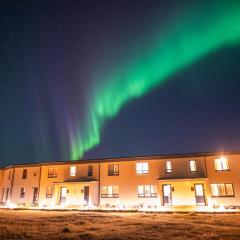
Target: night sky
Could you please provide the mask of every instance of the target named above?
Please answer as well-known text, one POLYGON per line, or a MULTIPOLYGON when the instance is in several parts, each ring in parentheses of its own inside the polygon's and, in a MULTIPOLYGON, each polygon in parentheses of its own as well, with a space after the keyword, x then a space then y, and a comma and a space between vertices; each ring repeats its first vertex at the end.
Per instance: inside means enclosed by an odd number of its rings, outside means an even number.
POLYGON ((20 1, 0 0, 0 166, 18 163, 112 157, 135 156, 196 152, 240 150, 240 1, 177 1, 138 0, 20 1))

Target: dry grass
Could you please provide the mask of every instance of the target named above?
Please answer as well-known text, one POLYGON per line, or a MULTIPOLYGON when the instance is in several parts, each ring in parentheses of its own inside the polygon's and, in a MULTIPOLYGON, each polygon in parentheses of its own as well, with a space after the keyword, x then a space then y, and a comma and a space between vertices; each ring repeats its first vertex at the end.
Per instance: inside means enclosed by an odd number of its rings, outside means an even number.
POLYGON ((186 214, 138 213, 111 213, 67 211, 62 212, 52 211, 11 210, 0 210, 0 239, 80 239, 87 240, 99 239, 103 240, 146 239, 172 239, 176 240, 181 239, 212 239, 240 239, 240 214, 186 214))

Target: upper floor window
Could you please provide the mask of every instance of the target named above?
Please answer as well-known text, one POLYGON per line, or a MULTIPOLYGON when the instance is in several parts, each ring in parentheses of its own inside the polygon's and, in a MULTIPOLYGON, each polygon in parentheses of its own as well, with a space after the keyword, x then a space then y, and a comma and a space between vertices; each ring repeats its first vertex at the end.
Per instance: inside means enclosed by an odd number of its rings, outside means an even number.
POLYGON ((102 186, 101 191, 101 197, 104 198, 118 198, 119 194, 119 187, 117 186, 102 186))
POLYGON ((48 170, 48 178, 56 178, 57 176, 57 168, 53 167, 50 167, 48 170))
POLYGON ((22 175, 22 179, 26 179, 27 177, 27 169, 23 169, 22 175))
POLYGON ((196 164, 196 160, 191 160, 189 161, 190 167, 190 171, 192 172, 196 172, 197 171, 196 164))
POLYGON ((47 187, 46 192, 46 198, 51 198, 52 196, 52 187, 47 187))
POLYGON ((138 188, 138 197, 157 197, 156 186, 152 185, 139 185, 138 188))
POLYGON ((93 167, 94 166, 90 165, 88 167, 88 176, 93 176, 93 167))
POLYGON ((25 188, 21 188, 20 191, 20 198, 24 198, 25 196, 25 188))
POLYGON ((172 171, 172 162, 170 161, 166 161, 166 165, 165 172, 167 173, 171 173, 172 171))
POLYGON ((221 184, 210 184, 212 196, 215 197, 234 196, 233 184, 229 183, 225 184, 223 183, 219 183, 221 184))
POLYGON ((229 168, 228 159, 224 157, 222 157, 218 159, 214 159, 215 169, 217 171, 225 171, 229 170, 229 168))
POLYGON ((119 175, 119 164, 109 164, 108 167, 108 175, 110 176, 119 175))
POLYGON ((136 173, 139 174, 148 174, 149 173, 149 169, 148 162, 144 162, 140 163, 136 163, 136 173))
POLYGON ((76 166, 70 166, 70 176, 76 176, 76 166))
POLYGON ((11 178, 11 171, 9 171, 8 180, 12 179, 11 178))

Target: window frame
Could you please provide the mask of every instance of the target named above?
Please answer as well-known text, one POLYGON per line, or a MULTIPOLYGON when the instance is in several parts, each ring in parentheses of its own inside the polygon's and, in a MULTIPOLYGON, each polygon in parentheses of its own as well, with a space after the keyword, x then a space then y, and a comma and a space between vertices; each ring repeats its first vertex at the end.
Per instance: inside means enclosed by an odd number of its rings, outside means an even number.
POLYGON ((46 192, 46 198, 52 198, 53 192, 53 188, 51 187, 47 187, 46 192), (51 193, 48 192, 49 188, 51 191, 51 193))
POLYGON ((101 186, 101 194, 101 198, 119 198, 119 186, 117 185, 107 185, 105 186, 101 186), (107 193, 102 193, 103 192, 103 188, 106 188, 107 189, 107 193), (118 190, 117 193, 114 193, 114 186, 116 189, 116 186, 118 190), (111 192, 113 193, 108 193, 111 192))
POLYGON ((75 165, 71 165, 69 169, 69 173, 70 177, 75 177, 77 174, 77 167, 75 165), (73 170, 73 171, 72 172, 72 170, 73 170))
POLYGON ((147 162, 137 162, 136 165, 136 174, 139 175, 144 175, 149 174, 149 163, 147 162), (147 167, 147 169, 146 169, 142 166, 146 165, 147 167), (141 166, 141 168, 139 171, 138 166, 141 166))
POLYGON ((22 179, 27 179, 27 174, 28 172, 26 168, 24 169, 23 170, 22 175, 22 179))
POLYGON ((48 178, 57 178, 58 174, 57 172, 57 168, 55 167, 49 167, 48 170, 48 178), (51 169, 53 170, 51 174, 50 172, 50 168, 51 169))
POLYGON ((93 176, 93 165, 88 165, 88 172, 87 176, 89 177, 93 176))
POLYGON ((189 160, 189 164, 190 172, 197 172, 197 164, 196 160, 192 159, 193 160, 189 160), (192 170, 191 167, 191 162, 195 162, 194 163, 195 170, 192 170))
POLYGON ((108 164, 108 176, 119 176, 119 164, 113 164, 115 163, 111 164, 108 164), (115 171, 115 166, 117 166, 117 171, 115 171), (113 166, 113 167, 111 170, 110 167, 113 166))
POLYGON ((156 198, 157 196, 157 189, 156 185, 139 185, 138 184, 137 189, 138 198, 156 198), (143 187, 143 194, 139 193, 139 187, 143 187), (147 187, 150 187, 150 193, 149 195, 145 193, 147 193, 147 187), (152 190, 153 188, 153 192, 152 190))
POLYGON ((172 173, 173 172, 172 161, 170 160, 166 160, 165 165, 165 173, 172 173), (166 163, 170 163, 170 168, 168 168, 168 164, 166 163))
POLYGON ((211 197, 235 197, 234 186, 234 184, 232 183, 212 183, 211 185, 210 183, 211 197), (213 195, 212 190, 212 185, 216 185, 217 186, 218 194, 220 195, 213 195), (226 185, 231 185, 232 187, 232 193, 233 193, 232 195, 228 195, 227 193, 227 189, 226 185), (227 195, 222 194, 222 192, 218 190, 221 189, 220 185, 223 185, 224 186, 224 190, 226 194, 227 195))
POLYGON ((221 157, 219 158, 215 158, 214 161, 214 168, 216 172, 219 172, 230 171, 230 167, 228 159, 225 157, 221 157), (221 169, 216 169, 216 162, 217 160, 220 161, 221 169), (225 160, 227 164, 227 167, 229 168, 224 169, 223 160, 225 160))

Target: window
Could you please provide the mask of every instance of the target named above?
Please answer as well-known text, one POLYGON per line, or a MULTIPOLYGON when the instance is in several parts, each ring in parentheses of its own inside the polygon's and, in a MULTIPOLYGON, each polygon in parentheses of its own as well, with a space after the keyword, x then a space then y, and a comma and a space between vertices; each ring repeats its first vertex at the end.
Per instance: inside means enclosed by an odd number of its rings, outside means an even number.
POLYGON ((25 196, 25 188, 21 188, 20 191, 20 198, 24 198, 25 196))
POLYGON ((165 172, 167 173, 171 173, 172 171, 172 165, 171 161, 166 161, 166 167, 165 172))
POLYGON ((149 169, 148 162, 145 162, 141 163, 136 163, 136 173, 139 174, 148 174, 149 173, 149 169))
POLYGON ((219 184, 210 184, 212 196, 215 197, 234 196, 233 184, 228 184, 230 183, 225 184, 221 183, 219 184))
POLYGON ((142 185, 138 186, 138 197, 157 197, 156 187, 153 185, 142 185))
POLYGON ((192 172, 196 172, 197 168, 196 170, 196 161, 195 160, 191 160, 189 161, 190 167, 190 171, 192 172))
POLYGON ((11 178, 11 171, 9 171, 8 180, 12 179, 11 178))
POLYGON ((56 178, 57 176, 57 168, 51 167, 48 169, 48 178, 56 178))
POLYGON ((70 176, 76 176, 76 166, 70 166, 70 176))
POLYGON ((101 191, 101 197, 104 198, 118 198, 119 194, 119 187, 117 186, 102 186, 101 191))
POLYGON ((52 198, 52 187, 47 187, 46 194, 46 198, 52 198))
POLYGON ((23 169, 22 178, 22 179, 26 179, 27 177, 27 169, 23 169))
POLYGON ((108 167, 108 175, 110 176, 119 175, 119 164, 109 164, 108 167))
POLYGON ((214 159, 215 166, 215 170, 218 171, 225 171, 229 170, 229 166, 227 158, 223 157, 222 157, 218 159, 214 159))
POLYGON ((5 188, 3 188, 2 193, 1 203, 2 201, 3 203, 4 196, 5 188))
POLYGON ((90 165, 88 167, 88 176, 93 176, 93 167, 94 166, 90 165))

